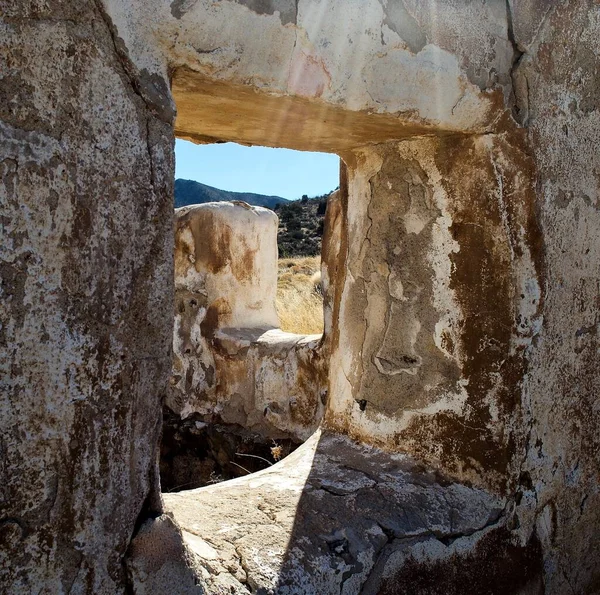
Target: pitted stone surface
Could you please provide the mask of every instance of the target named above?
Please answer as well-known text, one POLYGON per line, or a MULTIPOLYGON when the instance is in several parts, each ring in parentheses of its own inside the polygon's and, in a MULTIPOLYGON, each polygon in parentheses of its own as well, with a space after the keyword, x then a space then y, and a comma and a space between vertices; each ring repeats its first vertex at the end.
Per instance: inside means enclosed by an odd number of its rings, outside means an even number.
POLYGON ((390 455, 376 449, 359 446, 341 436, 317 434, 280 463, 267 470, 242 478, 196 490, 164 495, 166 510, 182 528, 185 544, 202 562, 208 593, 218 593, 218 587, 231 574, 240 584, 236 592, 319 593, 358 593, 368 580, 374 586, 384 573, 393 572, 387 561, 397 560, 397 546, 400 542, 406 559, 421 551, 435 558, 451 556, 493 527, 500 526, 504 501, 486 492, 455 483, 423 470, 412 458, 404 455, 390 455))
POLYGON ((526 51, 517 68, 516 76, 528 91, 520 97, 519 113, 529 121, 528 135, 538 169, 540 218, 543 231, 546 271, 544 321, 532 358, 532 365, 524 380, 524 421, 529 429, 521 475, 522 501, 517 513, 524 528, 534 522, 544 549, 546 569, 546 589, 547 593, 600 592, 600 575, 594 552, 600 552, 600 433, 599 303, 600 220, 599 153, 593 149, 600 141, 600 36, 600 12, 597 3, 587 1, 553 5, 530 0, 524 3, 513 2, 517 41, 526 51))
MULTIPOLYGON (((441 512, 435 496, 453 485, 476 485, 473 493, 503 502, 504 515, 494 524, 468 523, 472 536, 440 537, 418 532, 432 523, 447 535, 449 514, 412 522, 418 535, 395 539, 372 558, 386 531, 353 535, 353 524, 363 528, 371 504, 388 514, 376 486, 389 486, 388 479, 335 465, 304 493, 289 466, 271 469, 264 487, 243 483, 248 494, 280 492, 297 501, 316 571, 306 573, 298 552, 287 575, 285 554, 261 555, 232 528, 239 555, 222 540, 222 552, 186 529, 198 552, 184 559, 211 589, 245 589, 254 583, 301 589, 303 577, 320 582, 316 591, 382 593, 491 593, 595 593, 600 580, 594 553, 600 549, 597 340, 599 291, 598 82, 600 19, 596 1, 339 0, 221 0, 88 0, 0 1, 0 92, 1 356, 0 588, 9 593, 124 593, 129 587, 123 564, 135 528, 170 533, 176 528, 152 524, 159 505, 154 467, 162 401, 170 369, 172 305, 172 124, 177 100, 176 134, 202 142, 220 140, 339 152, 344 160, 339 200, 329 220, 341 234, 325 247, 324 270, 333 287, 327 300, 324 344, 331 355, 326 423, 330 428, 393 452, 405 452, 446 478, 442 487, 415 487, 427 506, 441 512), (323 532, 302 515, 302 498, 316 511, 337 501, 362 514, 320 516, 323 532), (272 574, 282 564, 281 577, 296 577, 292 587, 272 574), (364 557, 349 545, 366 547, 364 557)), ((289 511, 281 521, 258 515, 256 505, 243 513, 260 519, 265 543, 294 543, 289 511)), ((402 509, 398 494, 391 489, 388 496, 402 509)))
POLYGON ((155 455, 160 434, 161 397, 165 392, 171 361, 172 313, 172 253, 173 132, 171 119, 141 93, 130 63, 120 55, 100 3, 87 1, 15 2, 0 1, 0 181, 0 592, 13 594, 44 593, 91 593, 112 595, 125 592, 126 580, 122 560, 142 508, 156 506, 159 494, 155 455))

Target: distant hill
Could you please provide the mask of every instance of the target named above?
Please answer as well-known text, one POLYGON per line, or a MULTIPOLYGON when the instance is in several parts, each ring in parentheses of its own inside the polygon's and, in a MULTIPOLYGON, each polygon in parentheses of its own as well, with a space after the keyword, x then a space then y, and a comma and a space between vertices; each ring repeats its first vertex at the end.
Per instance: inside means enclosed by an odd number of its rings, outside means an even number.
POLYGON ((238 200, 246 202, 251 205, 265 207, 273 209, 278 205, 286 204, 290 202, 286 199, 276 196, 268 196, 254 193, 236 192, 222 190, 190 180, 175 179, 175 208, 196 204, 211 202, 217 202, 238 200))
POLYGON ((278 243, 279 257, 315 256, 320 255, 325 213, 329 194, 309 198, 306 194, 301 199, 292 201, 276 196, 269 196, 252 193, 234 192, 222 190, 190 180, 176 179, 175 184, 175 208, 201 203, 240 200, 252 205, 265 207, 273 210, 279 215, 278 243))

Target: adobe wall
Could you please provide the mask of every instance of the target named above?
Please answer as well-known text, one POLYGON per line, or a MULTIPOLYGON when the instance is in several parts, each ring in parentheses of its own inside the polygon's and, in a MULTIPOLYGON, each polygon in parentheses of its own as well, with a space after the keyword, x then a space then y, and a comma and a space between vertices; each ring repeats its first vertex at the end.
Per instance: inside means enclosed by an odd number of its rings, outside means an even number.
MULTIPOLYGON (((594 593, 600 581, 593 553, 599 551, 597 310, 599 299, 598 135, 598 7, 592 0, 464 3, 459 1, 228 0, 64 2, 0 2, 6 44, 2 52, 1 122, 3 238, 0 270, 3 278, 2 442, 2 585, 9 592, 123 593, 128 587, 122 562, 136 525, 160 507, 154 473, 162 398, 170 371, 172 254, 172 133, 198 141, 223 140, 338 152, 348 165, 339 203, 340 241, 331 297, 331 358, 326 428, 369 443, 391 458, 402 451, 435 474, 441 488, 469 484, 501 502, 501 515, 454 547, 451 514, 448 534, 402 554, 393 549, 396 563, 384 568, 386 593, 402 585, 420 585, 423 593, 435 592, 437 580, 451 575, 456 593, 494 559, 498 578, 526 567, 525 575, 502 592, 594 593), (175 123, 170 86, 179 111, 175 123)), ((356 593, 371 580, 363 571, 341 587, 356 593)), ((315 488, 327 487, 315 456, 315 488)), ((335 539, 329 557, 341 546, 345 565, 355 562, 335 539)), ((201 522, 186 528, 201 533, 201 522)))

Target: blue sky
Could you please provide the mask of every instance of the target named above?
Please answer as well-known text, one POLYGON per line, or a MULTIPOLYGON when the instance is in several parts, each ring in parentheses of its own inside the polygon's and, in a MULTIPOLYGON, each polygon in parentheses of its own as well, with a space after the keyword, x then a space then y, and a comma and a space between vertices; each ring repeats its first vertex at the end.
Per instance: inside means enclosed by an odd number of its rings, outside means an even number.
POLYGON ((176 144, 176 178, 191 179, 211 186, 230 191, 247 192, 278 196, 289 199, 298 199, 304 194, 311 196, 324 194, 336 188, 339 184, 339 156, 331 154, 316 153, 261 147, 247 147, 231 143, 200 145, 177 139, 176 144))

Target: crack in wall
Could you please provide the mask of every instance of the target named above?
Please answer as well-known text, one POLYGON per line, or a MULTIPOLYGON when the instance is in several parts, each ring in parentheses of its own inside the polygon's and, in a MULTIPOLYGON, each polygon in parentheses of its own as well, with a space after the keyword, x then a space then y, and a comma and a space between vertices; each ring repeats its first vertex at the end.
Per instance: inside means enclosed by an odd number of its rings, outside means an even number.
POLYGON ((527 91, 524 95, 521 89, 521 81, 517 75, 517 71, 526 51, 519 46, 514 34, 513 17, 511 4, 511 0, 505 0, 507 27, 507 36, 513 50, 513 54, 509 73, 512 85, 511 98, 513 104, 511 110, 516 121, 525 126, 527 125, 529 100, 528 93, 528 84, 526 81, 527 91))

